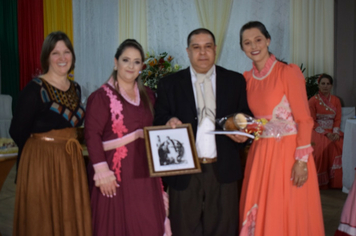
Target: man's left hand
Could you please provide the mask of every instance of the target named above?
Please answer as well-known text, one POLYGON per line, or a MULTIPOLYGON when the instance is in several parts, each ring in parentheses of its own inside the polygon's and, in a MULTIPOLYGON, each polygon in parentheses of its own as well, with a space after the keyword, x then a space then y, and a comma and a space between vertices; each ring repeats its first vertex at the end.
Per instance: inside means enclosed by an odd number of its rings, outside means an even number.
POLYGON ((225 134, 234 141, 238 143, 245 143, 243 142, 247 141, 248 137, 246 136, 235 134, 225 134))

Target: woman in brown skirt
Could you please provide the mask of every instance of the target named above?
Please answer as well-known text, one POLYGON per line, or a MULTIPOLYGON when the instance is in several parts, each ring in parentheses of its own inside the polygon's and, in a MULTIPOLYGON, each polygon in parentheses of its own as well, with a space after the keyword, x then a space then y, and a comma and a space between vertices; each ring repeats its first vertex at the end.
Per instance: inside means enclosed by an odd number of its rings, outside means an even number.
POLYGON ((41 55, 41 63, 43 74, 32 80, 21 92, 19 100, 10 128, 10 135, 19 147, 16 195, 14 221, 13 235, 21 235, 86 236, 91 235, 91 218, 89 194, 85 167, 80 145, 76 138, 76 128, 82 124, 84 117, 84 109, 81 103, 81 92, 80 87, 77 83, 67 79, 68 73, 74 68, 75 56, 71 42, 65 33, 57 31, 48 35, 43 44, 41 55))

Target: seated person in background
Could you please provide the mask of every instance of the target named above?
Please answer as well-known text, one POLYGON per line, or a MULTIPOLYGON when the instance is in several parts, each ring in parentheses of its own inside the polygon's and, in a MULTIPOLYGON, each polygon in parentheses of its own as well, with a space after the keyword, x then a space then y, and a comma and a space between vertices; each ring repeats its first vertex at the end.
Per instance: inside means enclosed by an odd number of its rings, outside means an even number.
POLYGON ((349 194, 347 198, 342 212, 339 226, 334 236, 356 236, 356 213, 355 215, 356 209, 356 172, 355 174, 355 178, 352 186, 349 192, 349 194))
POLYGON ((312 134, 312 142, 314 145, 314 155, 318 176, 319 186, 321 189, 334 188, 342 188, 342 167, 341 163, 343 140, 343 134, 340 130, 341 118, 341 105, 340 101, 337 97, 330 94, 333 84, 333 80, 331 76, 327 74, 322 74, 318 79, 319 92, 309 100, 309 105, 311 114, 314 120, 314 126, 312 134))

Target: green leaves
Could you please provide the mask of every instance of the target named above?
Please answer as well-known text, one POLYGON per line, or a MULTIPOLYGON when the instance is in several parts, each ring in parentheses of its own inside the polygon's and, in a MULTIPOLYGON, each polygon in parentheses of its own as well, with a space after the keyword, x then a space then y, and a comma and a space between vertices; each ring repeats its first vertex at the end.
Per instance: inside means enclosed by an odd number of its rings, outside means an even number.
MULTIPOLYGON (((317 75, 308 76, 310 77, 305 77, 306 84, 306 88, 308 100, 317 93, 319 89, 318 88, 318 84, 317 80, 321 74, 315 74, 317 75)), ((303 62, 300 67, 300 71, 301 70, 303 74, 306 69, 303 65, 303 62)))
POLYGON ((166 52, 161 53, 156 56, 153 51, 153 53, 146 53, 146 56, 142 70, 141 76, 145 85, 149 87, 154 90, 158 89, 157 88, 158 81, 165 76, 176 72, 180 70, 181 66, 177 64, 172 65, 172 60, 175 59, 166 52))

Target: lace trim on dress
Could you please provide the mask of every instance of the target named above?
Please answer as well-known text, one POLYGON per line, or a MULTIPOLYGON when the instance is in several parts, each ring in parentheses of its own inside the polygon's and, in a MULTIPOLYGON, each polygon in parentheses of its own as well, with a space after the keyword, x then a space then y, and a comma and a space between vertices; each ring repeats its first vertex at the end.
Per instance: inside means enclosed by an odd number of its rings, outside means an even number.
POLYGON ((277 61, 274 55, 272 53, 271 55, 267 61, 264 67, 261 71, 260 73, 257 68, 253 63, 252 74, 255 79, 262 80, 268 76, 271 72, 273 69, 273 68, 277 62, 277 61))
POLYGON ((334 127, 333 129, 333 133, 339 134, 340 128, 338 127, 334 127))
POLYGON ((318 180, 319 186, 326 185, 329 183, 329 180, 327 172, 321 172, 323 173, 319 173, 318 176, 318 180))
POLYGON ((289 103, 285 95, 284 95, 280 103, 275 107, 273 111, 272 118, 266 125, 261 137, 265 138, 274 137, 279 137, 288 135, 297 134, 297 130, 296 123, 295 123, 289 103))
POLYGON ((311 145, 309 144, 310 145, 300 146, 302 147, 297 147, 296 151, 295 152, 295 158, 296 160, 300 160, 306 162, 308 161, 309 153, 310 155, 313 151, 313 149, 311 145))
POLYGON ((331 100, 331 95, 327 96, 327 97, 325 96, 319 91, 317 95, 316 96, 317 100, 320 100, 321 101, 320 105, 324 105, 326 108, 326 110, 330 110, 335 113, 336 113, 336 107, 332 104, 330 100, 331 100))
POLYGON ((257 215, 258 205, 256 204, 247 212, 245 221, 243 222, 242 227, 240 234, 240 236, 254 236, 255 230, 256 221, 257 215))
POLYGON ((315 95, 315 99, 320 103, 318 104, 324 106, 327 111, 329 110, 334 113, 336 114, 336 109, 334 105, 330 103, 331 96, 327 97, 327 98, 319 93, 315 95))
POLYGON ((137 84, 137 81, 134 86, 136 87, 134 87, 135 95, 135 100, 132 100, 127 94, 125 90, 120 87, 120 93, 125 100, 131 104, 135 106, 139 106, 140 102, 140 98, 139 91, 137 84))
MULTIPOLYGON (((102 86, 105 91, 107 95, 110 99, 110 108, 112 124, 112 129, 114 133, 118 135, 118 139, 119 138, 123 137, 124 132, 125 133, 129 131, 127 129, 123 122, 124 117, 122 113, 123 107, 121 101, 118 100, 116 95, 114 95, 112 90, 108 87, 109 86, 105 84, 102 86)), ((113 164, 112 168, 114 171, 118 181, 121 182, 121 175, 120 177, 121 169, 121 160, 127 156, 127 150, 126 146, 122 146, 118 148, 117 147, 113 159, 113 164)))
MULTIPOLYGON (((339 225, 338 230, 346 234, 342 234, 343 235, 356 235, 356 226, 351 225, 347 223, 342 223, 342 221, 339 225)), ((340 235, 341 235, 341 234, 337 234, 340 235)))
MULTIPOLYGON (((136 81, 134 86, 135 96, 135 100, 132 100, 127 94, 125 90, 120 87, 119 86, 120 92, 120 94, 126 101, 135 106, 139 106, 140 102, 140 96, 138 86, 136 81)), ((116 89, 114 85, 114 84, 118 83, 114 81, 112 77, 111 77, 108 82, 108 83, 112 88, 116 89)))
POLYGON ((95 172, 93 179, 95 182, 95 186, 99 187, 100 186, 106 183, 108 183, 116 179, 114 172, 110 170, 107 162, 105 161, 93 165, 95 172))
POLYGON ((333 129, 334 120, 335 116, 335 114, 316 114, 317 123, 320 124, 318 125, 324 129, 333 129))
POLYGON ((340 156, 336 156, 334 159, 333 163, 332 170, 339 169, 343 168, 342 167, 342 155, 338 155, 340 156))
POLYGON ((318 133, 322 134, 326 131, 324 129, 319 126, 314 130, 318 133))

